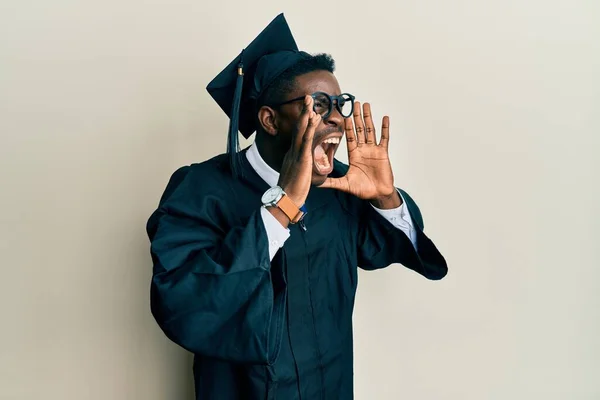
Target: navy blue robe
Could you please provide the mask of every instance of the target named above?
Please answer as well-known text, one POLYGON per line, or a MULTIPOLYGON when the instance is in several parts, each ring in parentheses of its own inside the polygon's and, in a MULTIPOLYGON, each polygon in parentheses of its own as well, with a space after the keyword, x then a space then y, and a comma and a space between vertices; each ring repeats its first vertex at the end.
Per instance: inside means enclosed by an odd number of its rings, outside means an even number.
MULTIPOLYGON (((181 168, 173 174, 156 210, 149 219, 147 226, 153 262, 153 275, 151 285, 151 310, 159 326, 170 339, 195 355, 193 369, 197 399, 223 400, 256 399, 312 400, 321 399, 345 400, 353 398, 353 356, 352 315, 357 285, 357 267, 372 271, 398 262, 431 280, 443 279, 447 272, 446 262, 431 240, 423 232, 423 219, 417 206, 406 192, 402 192, 417 232, 418 252, 413 246, 406 234, 394 227, 373 209, 368 202, 332 189, 312 188, 306 202, 305 231, 300 225, 290 225, 291 235, 272 261, 269 256, 267 234, 260 215, 261 196, 269 187, 249 165, 245 151, 238 153, 246 176, 236 179, 232 177, 227 156, 221 155, 205 162, 181 168)), ((333 176, 342 176, 348 167, 336 161, 333 176)))

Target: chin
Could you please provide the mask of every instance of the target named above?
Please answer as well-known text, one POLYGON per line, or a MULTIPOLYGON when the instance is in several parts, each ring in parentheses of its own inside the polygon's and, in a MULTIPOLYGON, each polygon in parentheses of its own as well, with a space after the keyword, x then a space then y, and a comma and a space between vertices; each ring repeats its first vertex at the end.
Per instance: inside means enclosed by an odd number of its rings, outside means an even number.
POLYGON ((313 172, 311 182, 313 186, 319 186, 323 184, 327 178, 327 176, 319 174, 313 172))

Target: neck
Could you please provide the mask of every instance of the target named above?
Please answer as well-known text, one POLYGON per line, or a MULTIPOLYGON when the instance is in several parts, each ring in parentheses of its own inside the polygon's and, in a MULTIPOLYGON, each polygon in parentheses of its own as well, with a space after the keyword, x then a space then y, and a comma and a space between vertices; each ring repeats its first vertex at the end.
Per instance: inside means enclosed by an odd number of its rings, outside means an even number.
POLYGON ((257 133, 255 141, 257 148, 262 159, 273 169, 278 172, 280 172, 284 157, 285 157, 285 153, 277 149, 277 145, 275 137, 262 133, 257 133))

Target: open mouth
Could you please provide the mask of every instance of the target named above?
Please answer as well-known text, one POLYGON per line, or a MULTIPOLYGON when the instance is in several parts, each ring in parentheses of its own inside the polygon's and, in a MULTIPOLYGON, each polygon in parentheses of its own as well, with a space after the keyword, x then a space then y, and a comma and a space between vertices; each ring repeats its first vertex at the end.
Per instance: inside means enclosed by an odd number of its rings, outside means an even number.
POLYGON ((317 173, 321 175, 328 175, 332 172, 334 155, 340 143, 341 137, 342 136, 337 135, 333 136, 329 136, 325 138, 319 143, 315 147, 313 151, 314 168, 317 173))

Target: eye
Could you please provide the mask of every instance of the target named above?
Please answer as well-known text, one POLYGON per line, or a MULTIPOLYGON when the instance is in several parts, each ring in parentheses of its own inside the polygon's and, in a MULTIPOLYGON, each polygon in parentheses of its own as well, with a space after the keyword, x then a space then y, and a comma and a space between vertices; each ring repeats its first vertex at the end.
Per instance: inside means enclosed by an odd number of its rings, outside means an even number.
POLYGON ((315 108, 323 109, 327 109, 329 106, 329 100, 326 96, 320 95, 314 97, 314 104, 315 108))

